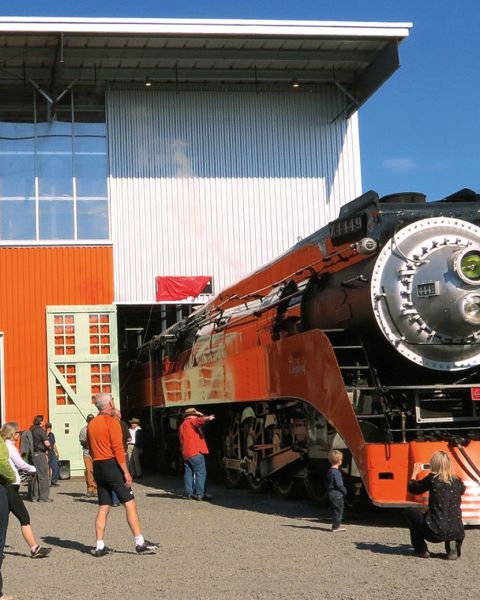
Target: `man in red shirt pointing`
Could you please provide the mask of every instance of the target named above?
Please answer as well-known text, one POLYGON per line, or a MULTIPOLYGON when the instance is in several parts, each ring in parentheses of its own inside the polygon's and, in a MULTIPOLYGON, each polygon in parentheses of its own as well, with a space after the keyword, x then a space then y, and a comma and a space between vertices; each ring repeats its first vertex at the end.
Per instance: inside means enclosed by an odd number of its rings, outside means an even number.
POLYGON ((203 425, 214 420, 215 415, 205 416, 194 408, 187 408, 184 413, 184 419, 179 429, 179 435, 182 454, 184 461, 184 481, 187 498, 198 500, 211 500, 211 496, 205 493, 206 473, 205 455, 209 453, 203 432, 203 425))

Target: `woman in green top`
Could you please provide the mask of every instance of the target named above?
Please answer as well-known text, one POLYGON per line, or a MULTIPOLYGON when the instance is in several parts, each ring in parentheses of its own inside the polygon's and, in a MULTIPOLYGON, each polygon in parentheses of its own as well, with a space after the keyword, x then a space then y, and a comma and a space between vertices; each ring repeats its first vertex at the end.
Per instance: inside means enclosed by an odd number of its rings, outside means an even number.
POLYGON ((16 482, 16 477, 10 465, 8 450, 3 439, 0 437, 0 600, 9 600, 13 596, 7 596, 3 594, 3 583, 1 573, 1 567, 3 560, 3 554, 8 524, 9 511, 6 485, 16 482))

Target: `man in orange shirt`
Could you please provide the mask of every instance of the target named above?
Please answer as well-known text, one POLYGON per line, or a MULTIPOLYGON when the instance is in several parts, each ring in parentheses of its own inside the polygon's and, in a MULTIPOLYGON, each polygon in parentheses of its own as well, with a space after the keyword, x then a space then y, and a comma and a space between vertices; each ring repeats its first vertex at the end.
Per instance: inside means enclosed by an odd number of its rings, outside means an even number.
POLYGON ((141 532, 136 503, 131 487, 132 479, 127 466, 122 437, 122 430, 119 421, 111 415, 114 407, 110 394, 106 393, 100 393, 95 396, 94 401, 99 414, 88 424, 87 431, 88 444, 93 463, 93 471, 97 487, 99 506, 95 524, 96 532, 96 548, 91 551, 92 555, 96 557, 104 556, 110 552, 104 543, 104 534, 109 513, 112 505, 112 492, 115 492, 120 502, 124 505, 128 524, 135 538, 135 548, 137 553, 151 553, 158 549, 158 545, 145 540, 141 532))

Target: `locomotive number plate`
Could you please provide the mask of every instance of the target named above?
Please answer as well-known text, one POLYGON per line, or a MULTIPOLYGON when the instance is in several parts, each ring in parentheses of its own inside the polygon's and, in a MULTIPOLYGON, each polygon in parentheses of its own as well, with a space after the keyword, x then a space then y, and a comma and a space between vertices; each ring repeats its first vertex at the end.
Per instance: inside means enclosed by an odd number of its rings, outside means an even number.
POLYGON ((417 284, 417 297, 423 298, 437 296, 440 294, 439 287, 439 282, 437 281, 435 282, 429 282, 417 284))
POLYGON ((338 244, 357 239, 366 235, 367 231, 367 215, 364 213, 361 214, 337 220, 330 224, 330 236, 334 244, 338 244))

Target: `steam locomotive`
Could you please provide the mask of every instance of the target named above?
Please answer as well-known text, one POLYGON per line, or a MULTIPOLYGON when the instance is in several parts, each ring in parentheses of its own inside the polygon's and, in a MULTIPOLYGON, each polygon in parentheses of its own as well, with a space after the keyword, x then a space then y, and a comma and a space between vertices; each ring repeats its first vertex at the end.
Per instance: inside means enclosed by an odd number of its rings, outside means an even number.
POLYGON ((295 245, 289 251, 222 292, 206 304, 153 339, 144 347, 145 355, 130 375, 124 402, 130 412, 148 408, 157 437, 164 441, 175 437, 171 427, 184 406, 193 405, 215 413, 219 422, 213 444, 231 486, 246 481, 253 491, 260 491, 270 481, 279 495, 288 496, 303 486, 316 499, 325 494, 323 471, 329 449, 342 448, 347 459, 344 468, 354 495, 366 494, 376 506, 407 506, 419 500, 407 493, 407 484, 414 462, 428 463, 433 451, 448 451, 457 473, 468 487, 461 506, 465 523, 480 523, 480 277, 480 195, 466 189, 432 203, 421 193, 404 193, 381 197, 372 190, 342 207, 337 219, 295 245))

